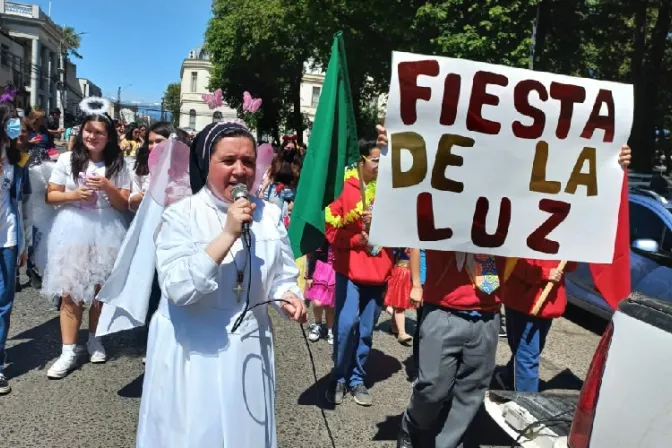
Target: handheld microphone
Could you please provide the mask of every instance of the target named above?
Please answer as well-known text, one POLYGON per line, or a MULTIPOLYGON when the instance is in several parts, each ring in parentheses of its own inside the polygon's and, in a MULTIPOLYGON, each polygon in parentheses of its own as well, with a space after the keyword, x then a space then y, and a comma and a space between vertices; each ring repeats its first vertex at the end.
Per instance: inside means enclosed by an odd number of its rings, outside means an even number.
MULTIPOLYGON (((246 185, 242 183, 238 183, 233 187, 232 191, 232 195, 234 202, 241 199, 249 200, 249 194, 248 189, 246 185)), ((250 227, 250 222, 244 222, 242 226, 243 233, 248 236, 250 231, 249 229, 250 227)))

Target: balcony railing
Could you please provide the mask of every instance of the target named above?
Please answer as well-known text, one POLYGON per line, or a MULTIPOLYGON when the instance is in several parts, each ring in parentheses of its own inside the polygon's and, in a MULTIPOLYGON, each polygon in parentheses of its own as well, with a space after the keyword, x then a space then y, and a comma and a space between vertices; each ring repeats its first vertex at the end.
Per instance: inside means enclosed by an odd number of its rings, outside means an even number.
POLYGON ((5 1, 4 4, 4 13, 14 15, 31 18, 35 18, 33 5, 28 5, 17 3, 9 2, 5 1))

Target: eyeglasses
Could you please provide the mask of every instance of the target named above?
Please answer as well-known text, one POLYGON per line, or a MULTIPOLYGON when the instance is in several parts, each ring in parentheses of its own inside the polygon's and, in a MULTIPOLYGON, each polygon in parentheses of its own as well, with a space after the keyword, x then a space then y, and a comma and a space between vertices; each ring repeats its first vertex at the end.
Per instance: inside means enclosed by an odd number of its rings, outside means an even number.
POLYGON ((363 156, 363 158, 364 160, 369 162, 374 165, 378 165, 380 160, 380 157, 369 157, 363 156))

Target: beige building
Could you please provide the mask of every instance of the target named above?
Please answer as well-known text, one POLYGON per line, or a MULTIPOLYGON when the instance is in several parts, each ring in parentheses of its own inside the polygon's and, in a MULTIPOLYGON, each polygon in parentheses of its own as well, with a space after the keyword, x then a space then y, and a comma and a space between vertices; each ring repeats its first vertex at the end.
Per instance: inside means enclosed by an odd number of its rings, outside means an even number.
POLYGON ((211 110, 203 100, 201 95, 209 93, 208 87, 212 65, 207 54, 201 46, 190 52, 188 58, 184 60, 181 69, 181 100, 179 124, 180 128, 187 128, 199 131, 212 122, 237 117, 237 112, 226 105, 216 110, 211 110))
MULTIPOLYGON (((184 60, 181 69, 181 91, 180 128, 192 128, 200 132, 208 123, 225 118, 237 118, 237 112, 226 105, 218 110, 210 110, 207 104, 202 100, 202 95, 209 92, 208 87, 212 65, 202 46, 191 51, 188 58, 184 60)), ((314 121, 318 101, 321 93, 324 80, 324 74, 310 64, 306 64, 300 92, 301 98, 301 109, 310 122, 314 121)), ((309 129, 304 132, 304 141, 308 141, 309 129)))

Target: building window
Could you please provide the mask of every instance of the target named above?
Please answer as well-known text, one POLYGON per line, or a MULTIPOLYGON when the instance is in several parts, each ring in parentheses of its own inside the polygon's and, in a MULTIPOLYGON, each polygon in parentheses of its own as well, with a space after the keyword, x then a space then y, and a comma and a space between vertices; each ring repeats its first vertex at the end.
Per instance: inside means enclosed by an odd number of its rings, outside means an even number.
POLYGON ((9 66, 9 59, 10 55, 9 50, 9 46, 2 44, 0 52, 0 63, 4 66, 9 66))
POLYGON ((223 116, 221 112, 217 111, 218 112, 214 112, 213 117, 213 123, 216 122, 218 122, 222 120, 223 116))
POLYGON ((191 75, 191 92, 197 92, 197 88, 198 74, 197 72, 192 72, 191 75))
POLYGON ((321 93, 321 88, 315 85, 312 89, 311 107, 316 108, 318 104, 320 95, 321 93))
POLYGON ((189 126, 190 128, 195 129, 196 127, 196 111, 193 109, 191 109, 189 113, 189 126))

